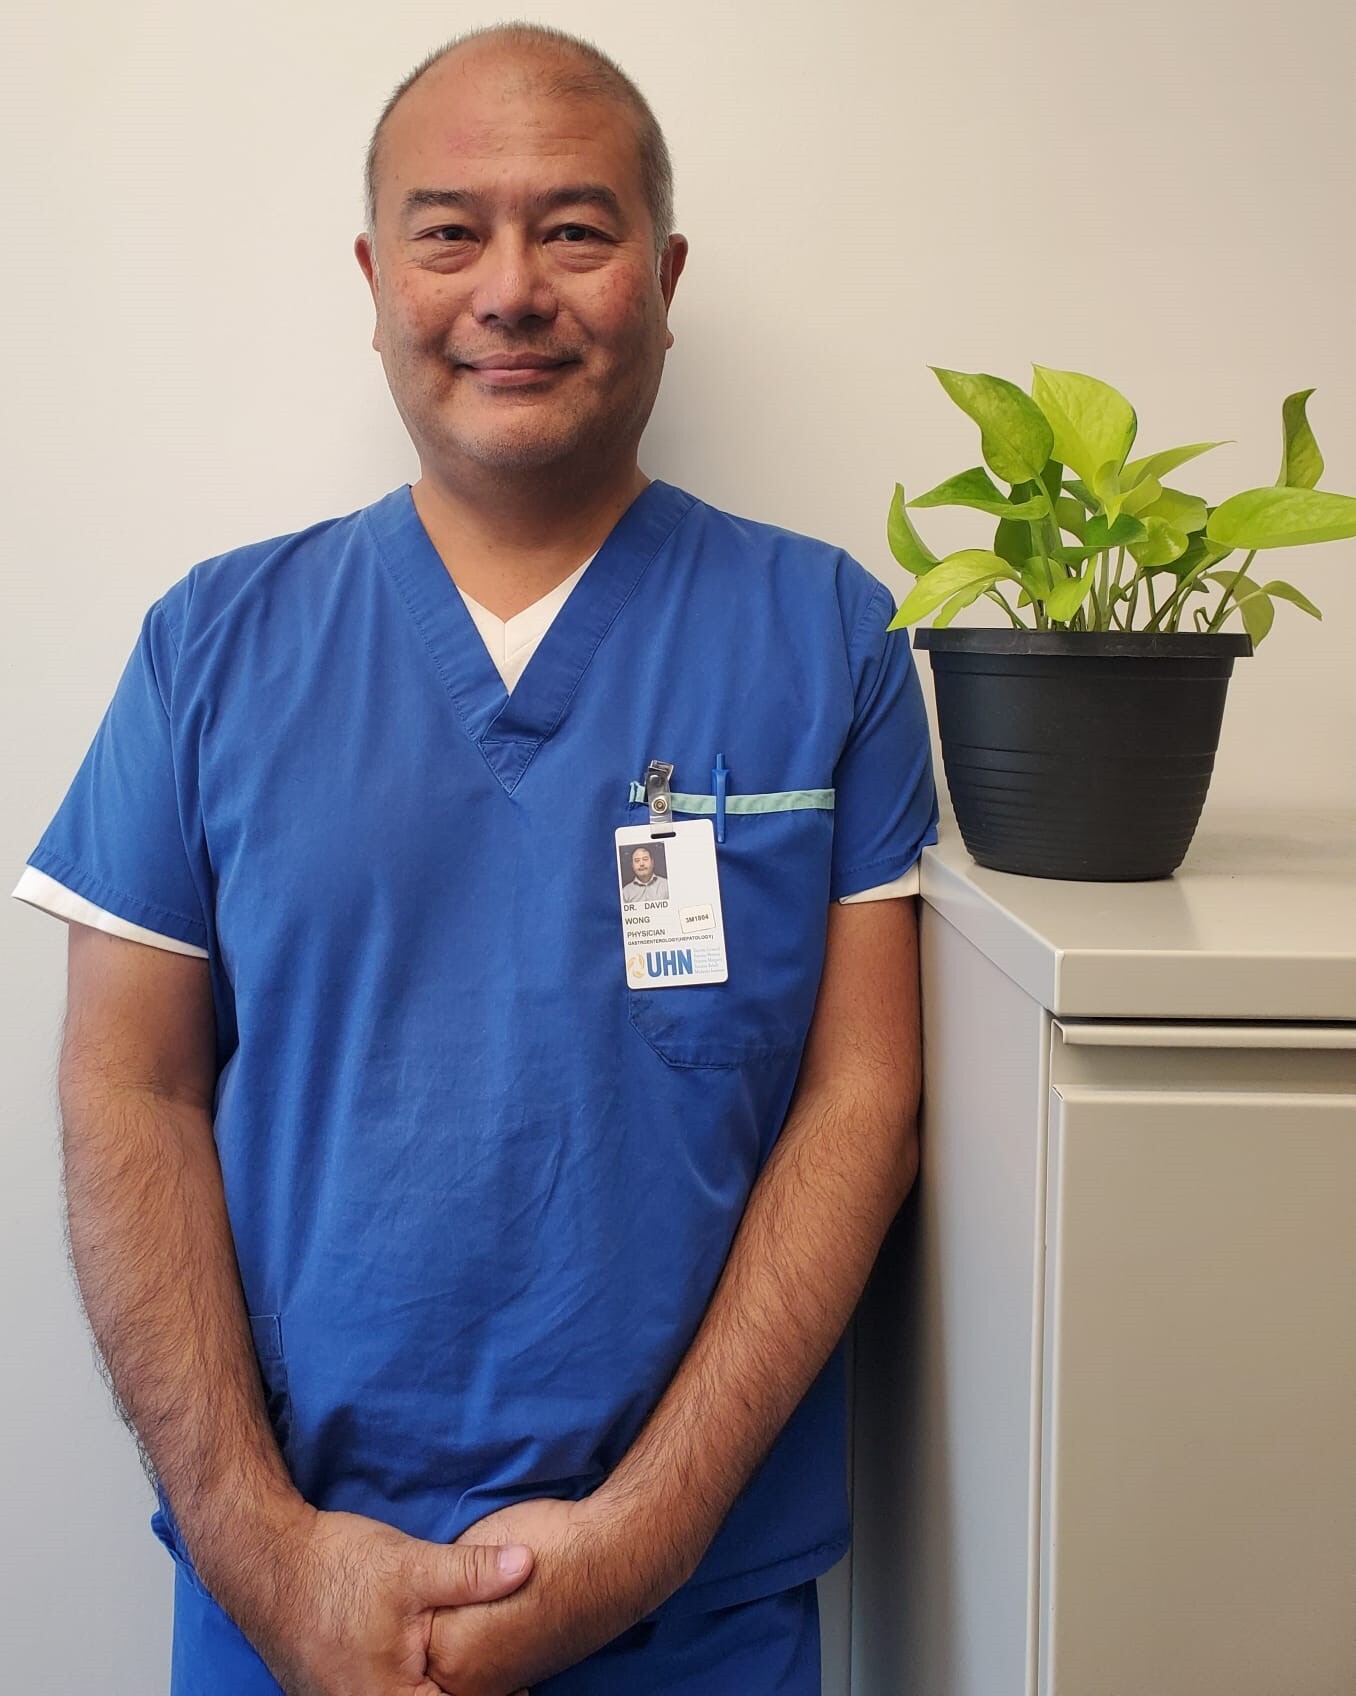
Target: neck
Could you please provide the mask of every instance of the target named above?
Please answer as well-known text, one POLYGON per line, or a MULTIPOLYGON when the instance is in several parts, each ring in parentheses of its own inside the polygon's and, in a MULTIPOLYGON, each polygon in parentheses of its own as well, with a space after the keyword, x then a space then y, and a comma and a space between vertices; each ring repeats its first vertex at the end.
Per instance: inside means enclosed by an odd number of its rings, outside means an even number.
POLYGON ((456 585, 498 617, 508 619, 552 590, 596 551, 649 480, 634 462, 588 483, 575 479, 567 485, 547 469, 517 482, 470 490, 451 486, 426 467, 412 491, 416 512, 456 585))

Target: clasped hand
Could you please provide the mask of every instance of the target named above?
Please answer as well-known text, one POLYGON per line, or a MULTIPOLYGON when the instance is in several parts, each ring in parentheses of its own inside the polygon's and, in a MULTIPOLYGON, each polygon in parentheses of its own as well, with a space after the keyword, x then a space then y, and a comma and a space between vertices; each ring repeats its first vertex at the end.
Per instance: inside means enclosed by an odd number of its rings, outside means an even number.
POLYGON ((428 1654, 428 1676, 449 1696, 507 1696, 586 1657, 638 1621, 674 1588, 683 1574, 662 1573, 653 1555, 644 1559, 616 1517, 591 1497, 577 1503, 540 1497, 497 1511, 469 1527, 457 1544, 524 1545, 533 1550, 533 1570, 527 1582, 510 1596, 489 1603, 439 1609, 434 1615, 428 1654))
POLYGON ((596 1496, 579 1503, 537 1498, 497 1511, 468 1528, 452 1547, 410 1537, 381 1522, 346 1513, 311 1510, 302 1503, 255 1545, 250 1559, 213 1564, 206 1580, 266 1661, 286 1696, 520 1696, 525 1687, 584 1658, 649 1612, 686 1576, 654 1540, 653 1529, 596 1496), (515 1546, 522 1560, 501 1568, 498 1551, 515 1546))

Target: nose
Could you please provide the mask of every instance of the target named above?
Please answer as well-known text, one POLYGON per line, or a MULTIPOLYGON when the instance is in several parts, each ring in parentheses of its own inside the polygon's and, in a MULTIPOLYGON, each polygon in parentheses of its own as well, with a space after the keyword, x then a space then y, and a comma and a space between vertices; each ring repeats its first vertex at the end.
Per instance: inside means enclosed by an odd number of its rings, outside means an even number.
POLYGON ((555 318, 557 307, 555 292, 543 254, 537 244, 524 236, 501 234, 488 243, 478 262, 472 305, 476 320, 484 325, 498 323, 513 326, 530 319, 549 322, 555 318))

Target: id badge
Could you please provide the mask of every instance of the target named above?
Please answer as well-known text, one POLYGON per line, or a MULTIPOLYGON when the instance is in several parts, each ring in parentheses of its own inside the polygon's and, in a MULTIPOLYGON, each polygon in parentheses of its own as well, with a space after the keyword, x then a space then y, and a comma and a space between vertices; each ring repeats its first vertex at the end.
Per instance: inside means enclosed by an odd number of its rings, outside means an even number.
POLYGON ((728 975, 713 826, 709 818, 665 824, 660 833, 650 824, 622 827, 615 832, 626 981, 635 990, 726 982, 728 975))

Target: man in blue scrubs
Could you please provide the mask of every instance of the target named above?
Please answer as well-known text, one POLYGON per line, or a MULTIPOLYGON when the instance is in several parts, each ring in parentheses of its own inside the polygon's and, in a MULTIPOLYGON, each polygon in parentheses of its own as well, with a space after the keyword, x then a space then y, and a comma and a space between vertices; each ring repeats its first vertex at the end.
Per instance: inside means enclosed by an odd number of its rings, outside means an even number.
POLYGON ((648 106, 610 61, 555 31, 481 31, 419 68, 384 113, 370 156, 370 223, 356 249, 376 307, 375 345, 419 459, 419 480, 344 518, 202 563, 155 604, 95 743, 16 893, 70 921, 70 991, 61 1086, 72 1246, 94 1332, 158 1480, 157 1530, 177 1559, 173 1696, 603 1696, 811 1696, 819 1681, 814 1581, 846 1548, 842 1331, 917 1163, 916 858, 935 833, 935 801, 918 683, 884 588, 836 548, 721 512, 638 469, 637 447, 657 394, 687 242, 673 232, 668 156, 648 106), (622 901, 618 866, 638 839, 665 843, 673 919, 622 901))

